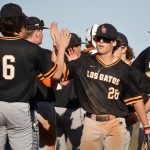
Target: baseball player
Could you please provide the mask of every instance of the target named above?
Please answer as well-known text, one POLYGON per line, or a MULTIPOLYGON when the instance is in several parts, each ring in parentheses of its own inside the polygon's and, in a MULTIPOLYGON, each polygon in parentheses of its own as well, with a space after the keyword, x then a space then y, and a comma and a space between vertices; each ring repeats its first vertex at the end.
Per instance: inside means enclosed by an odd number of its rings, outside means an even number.
MULTIPOLYGON (((74 150, 79 150, 81 137, 82 134, 83 124, 82 124, 84 116, 84 112, 83 109, 82 109, 78 99, 74 88, 74 80, 69 80, 71 81, 67 81, 59 83, 56 84, 55 93, 56 98, 55 103, 56 116, 57 124, 57 135, 56 150, 67 150, 68 147, 72 147, 70 148, 74 150)), ((70 42, 66 50, 66 52, 68 57, 68 60, 66 57, 66 62, 68 61, 72 61, 69 58, 74 53, 78 56, 76 57, 80 57, 81 51, 81 46, 82 42, 80 37, 74 33, 71 33, 71 37, 70 42)))
POLYGON ((1 77, 0 86, 1 91, 0 94, 0 107, 1 105, 0 114, 0 149, 4 150, 6 139, 7 134, 8 136, 10 145, 12 149, 19 150, 23 149, 26 150, 31 150, 32 146, 32 123, 30 113, 29 103, 29 99, 34 95, 34 86, 36 75, 36 71, 41 72, 40 79, 43 80, 47 77, 59 78, 62 69, 60 65, 64 63, 63 60, 64 52, 69 42, 70 38, 68 31, 64 30, 61 31, 60 38, 58 43, 60 48, 58 51, 58 59, 56 63, 54 63, 50 60, 49 56, 45 50, 38 46, 21 38, 26 36, 26 18, 20 6, 12 3, 8 3, 3 6, 0 11, 0 31, 3 36, 0 37, 0 67, 1 71, 0 79, 1 77), (60 70, 56 71, 59 66, 60 70))
MULTIPOLYGON (((150 62, 150 47, 148 47, 142 51, 134 61, 132 65, 132 67, 138 70, 143 73, 145 73, 149 78, 150 76, 150 64, 149 66, 150 62)), ((142 126, 140 125, 138 137, 138 150, 140 150, 142 147, 143 142, 144 138, 144 133, 142 129, 142 126)), ((150 111, 149 106, 150 104, 149 103, 150 101, 148 101, 146 105, 146 109, 148 113, 147 114, 149 122, 150 120, 150 114, 149 109, 150 111)), ((149 99, 149 94, 148 97, 149 99)))
MULTIPOLYGON (((123 34, 119 32, 118 31, 117 42, 117 46, 113 49, 113 53, 115 57, 121 58, 124 62, 130 66, 132 64, 132 60, 135 56, 134 57, 133 49, 129 46, 127 37, 123 34)), ((126 139, 127 143, 126 146, 128 147, 124 148, 129 150, 130 148, 130 144, 133 128, 132 124, 133 125, 136 121, 137 123, 137 117, 136 120, 134 118, 130 119, 131 116, 133 112, 133 108, 130 106, 129 108, 128 106, 129 112, 131 111, 131 113, 129 113, 126 117, 127 131, 128 131, 126 135, 126 139)))
MULTIPOLYGON (((116 48, 114 50, 114 55, 117 57, 123 58, 121 59, 130 66, 131 66, 132 62, 130 61, 134 58, 133 49, 128 45, 128 41, 125 35, 121 33, 118 33, 117 41, 118 41, 116 48)), ((129 112, 129 113, 126 117, 127 128, 129 135, 129 137, 127 133, 127 139, 130 143, 132 133, 134 126, 131 125, 135 124, 138 120, 138 119, 136 115, 135 114, 134 109, 130 106, 129 108, 128 106, 129 112)), ((150 81, 147 76, 140 72, 136 70, 135 71, 135 75, 136 73, 135 77, 137 77, 137 82, 138 80, 140 88, 144 91, 146 95, 148 95, 149 95, 150 91, 149 89, 150 85, 150 84, 149 80, 150 81), (138 73, 138 77, 137 75, 138 73)), ((144 102, 145 104, 148 98, 147 96, 145 98, 145 102, 144 102)), ((148 111, 147 109, 146 111, 148 111)), ((135 139, 134 140, 135 142, 135 139)))
MULTIPOLYGON (((37 109, 36 114, 36 118, 34 123, 36 124, 36 120, 40 121, 39 122, 39 133, 40 137, 38 138, 38 129, 35 128, 34 132, 33 132, 35 136, 34 141, 38 141, 33 143, 33 148, 39 147, 37 148, 41 150, 47 149, 52 150, 56 149, 55 148, 56 132, 55 125, 56 127, 55 119, 55 115, 54 104, 53 102, 55 98, 54 95, 52 88, 49 88, 45 87, 37 78, 37 90, 36 94, 31 100, 32 104, 33 103, 35 99, 36 102, 35 107, 33 110, 37 109), (39 144, 38 146, 38 142, 39 140, 39 144)), ((38 18, 36 17, 28 17, 27 24, 27 29, 26 40, 27 40, 36 44, 39 45, 42 43, 43 35, 43 29, 48 29, 48 28, 44 26, 44 22, 38 18)), ((51 55, 51 51, 46 51, 50 54, 48 55, 51 55)))
MULTIPOLYGON (((92 150, 90 149, 99 150, 112 150, 125 149, 126 143, 126 138, 125 134, 127 133, 125 118, 124 117, 128 114, 128 110, 126 105, 133 105, 143 125, 144 129, 149 125, 143 101, 143 97, 137 81, 131 67, 126 64, 122 60, 115 57, 112 52, 117 43, 116 39, 118 34, 116 29, 113 25, 105 23, 99 26, 96 33, 95 38, 98 53, 94 55, 82 56, 78 59, 70 62, 67 65, 68 70, 67 71, 64 78, 66 78, 68 73, 69 77, 73 76, 75 81, 75 90, 77 91, 77 95, 83 108, 87 113, 84 121, 84 125, 83 132, 81 140, 81 150, 92 150)), ((149 131, 145 130, 145 133, 149 133, 149 131)))
POLYGON ((132 59, 135 58, 134 54, 133 49, 129 46, 127 37, 123 34, 119 32, 118 31, 117 42, 118 40, 117 45, 116 47, 113 51, 114 56, 120 58, 127 64, 130 66, 132 63, 132 59))

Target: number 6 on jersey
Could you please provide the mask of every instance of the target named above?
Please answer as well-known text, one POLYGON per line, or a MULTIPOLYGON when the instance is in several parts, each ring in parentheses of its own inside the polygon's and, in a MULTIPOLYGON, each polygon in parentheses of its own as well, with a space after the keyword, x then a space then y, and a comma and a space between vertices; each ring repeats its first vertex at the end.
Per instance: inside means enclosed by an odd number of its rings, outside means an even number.
POLYGON ((12 80, 14 78, 15 74, 15 67, 11 64, 9 63, 14 63, 15 61, 15 57, 11 55, 6 55, 2 57, 2 61, 3 73, 3 77, 7 80, 12 80))

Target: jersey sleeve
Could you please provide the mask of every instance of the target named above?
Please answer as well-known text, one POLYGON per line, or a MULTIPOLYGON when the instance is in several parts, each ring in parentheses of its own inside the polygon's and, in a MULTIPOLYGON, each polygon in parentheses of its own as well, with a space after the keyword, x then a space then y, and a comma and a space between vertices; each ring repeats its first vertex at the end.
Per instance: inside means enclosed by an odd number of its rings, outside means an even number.
POLYGON ((149 67, 150 67, 149 62, 150 64, 150 47, 147 48, 141 52, 138 56, 134 61, 131 66, 136 69, 144 73, 150 70, 149 67))
POLYGON ((50 51, 43 49, 39 47, 38 46, 38 50, 36 54, 36 60, 34 61, 36 61, 35 65, 36 63, 36 68, 38 69, 40 74, 38 76, 39 79, 42 80, 47 77, 52 77, 55 73, 57 70, 57 64, 55 64, 55 63, 51 61, 50 55, 50 51))
POLYGON ((150 97, 150 79, 146 74, 135 69, 134 70, 135 74, 136 74, 135 78, 137 79, 138 83, 139 86, 141 91, 142 91, 144 99, 144 103, 146 103, 150 97))
POLYGON ((79 66, 80 68, 81 63, 80 62, 80 58, 79 58, 75 60, 73 60, 64 64, 63 79, 63 81, 69 80, 73 78, 77 72, 78 68, 79 66))
POLYGON ((146 103, 147 101, 150 97, 150 82, 149 84, 150 80, 150 47, 147 48, 140 53, 139 55, 135 60, 131 66, 132 68, 137 69, 135 70, 140 72, 136 73, 140 75, 141 76, 136 76, 136 78, 138 78, 139 85, 144 94, 143 97, 144 95, 144 102, 146 103))
POLYGON ((128 73, 125 76, 123 80, 123 90, 124 88, 123 92, 124 90, 123 95, 123 99, 126 105, 131 105, 135 103, 143 101, 143 92, 140 88, 138 81, 136 77, 137 74, 132 70, 134 69, 130 69, 128 73))

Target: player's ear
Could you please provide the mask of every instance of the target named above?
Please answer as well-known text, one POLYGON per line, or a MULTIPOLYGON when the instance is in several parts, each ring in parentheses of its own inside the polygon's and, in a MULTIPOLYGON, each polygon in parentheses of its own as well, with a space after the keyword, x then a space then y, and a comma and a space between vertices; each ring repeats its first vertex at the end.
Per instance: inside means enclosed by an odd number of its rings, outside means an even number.
POLYGON ((39 34, 38 30, 35 30, 34 33, 36 38, 39 38, 39 34))
POLYGON ((38 39, 39 35, 39 32, 37 30, 36 32, 36 36, 38 39))
POLYGON ((33 33, 34 38, 36 38, 37 35, 35 34, 37 34, 35 29, 32 33, 33 33))
POLYGON ((125 54, 127 50, 127 46, 124 46, 122 49, 122 53, 125 54))
POLYGON ((113 41, 113 46, 114 48, 117 44, 117 41, 115 41, 117 40, 113 41))

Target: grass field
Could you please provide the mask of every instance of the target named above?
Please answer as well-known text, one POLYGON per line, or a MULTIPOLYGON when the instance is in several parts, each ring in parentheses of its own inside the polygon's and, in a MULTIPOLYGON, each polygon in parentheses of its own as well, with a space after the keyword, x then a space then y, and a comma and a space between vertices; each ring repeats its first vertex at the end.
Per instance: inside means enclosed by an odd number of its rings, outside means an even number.
POLYGON ((138 140, 138 134, 139 126, 139 122, 137 123, 133 126, 133 132, 131 140, 131 143, 130 150, 137 150, 138 140))

